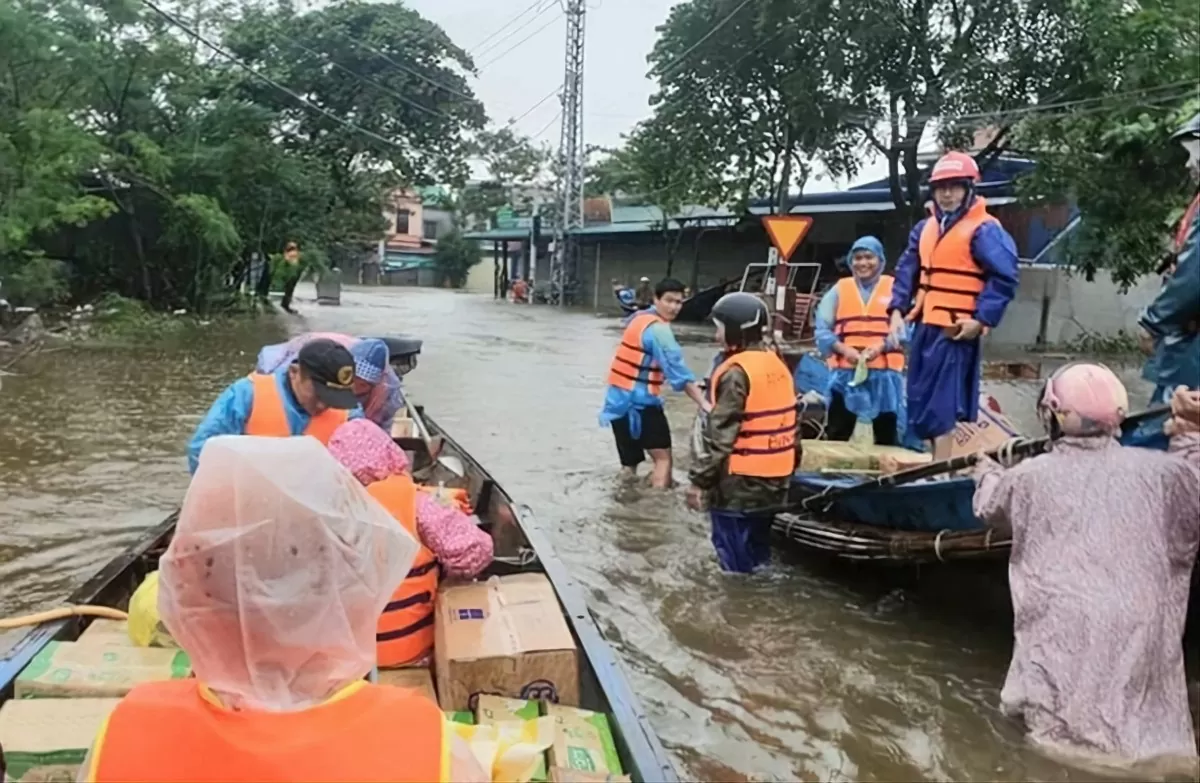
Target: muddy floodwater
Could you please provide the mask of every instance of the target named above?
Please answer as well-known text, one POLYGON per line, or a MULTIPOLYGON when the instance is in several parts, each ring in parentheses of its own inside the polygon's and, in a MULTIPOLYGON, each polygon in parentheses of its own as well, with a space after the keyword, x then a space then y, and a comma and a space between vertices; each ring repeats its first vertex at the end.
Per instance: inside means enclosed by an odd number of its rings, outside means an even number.
MULTIPOLYGON (((26 364, 0 390, 0 616, 53 606, 92 572, 176 507, 188 481, 183 445, 220 388, 251 369, 258 348, 292 331, 332 330, 361 334, 408 334, 425 339, 423 354, 405 386, 520 502, 527 503, 581 583, 608 639, 616 646, 663 742, 675 756, 681 776, 710 780, 1062 780, 1085 779, 1030 753, 996 708, 1010 649, 1008 603, 1001 572, 978 565, 957 569, 877 571, 785 558, 752 578, 724 576, 712 557, 705 518, 685 510, 681 489, 668 493, 618 491, 612 434, 595 422, 609 359, 618 335, 617 320, 543 307, 519 307, 476 296, 421 289, 351 289, 340 307, 318 307, 302 286, 299 318, 209 329, 162 344, 53 352, 26 364)), ((1030 433, 1034 383, 992 386, 1003 407, 1030 433)), ((685 397, 672 396, 667 407, 676 437, 677 476, 683 478, 692 407, 685 397)), ((697 373, 709 366, 713 351, 703 328, 681 330, 689 361, 697 373)), ((1136 402, 1148 392, 1126 372, 1136 402)))

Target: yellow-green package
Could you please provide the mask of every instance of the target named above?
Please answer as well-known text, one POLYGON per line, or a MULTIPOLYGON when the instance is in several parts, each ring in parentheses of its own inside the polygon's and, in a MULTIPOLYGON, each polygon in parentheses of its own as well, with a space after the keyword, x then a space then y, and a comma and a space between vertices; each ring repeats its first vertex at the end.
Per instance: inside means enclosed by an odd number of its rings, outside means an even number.
POLYGON ((134 644, 141 647, 156 647, 177 648, 178 646, 162 622, 158 612, 159 572, 155 571, 147 575, 130 599, 128 625, 129 635, 134 644))
MULTIPOLYGON (((540 716, 540 707, 536 701, 509 698, 492 695, 483 694, 478 697, 476 709, 476 722, 482 726, 510 721, 526 721, 537 720, 540 716)), ((539 756, 538 762, 529 779, 532 783, 544 783, 548 778, 546 762, 544 756, 539 756)))
POLYGON ((482 768, 491 772, 491 780, 495 783, 528 783, 533 780, 533 776, 554 738, 554 720, 548 716, 528 721, 507 721, 486 725, 467 725, 451 723, 454 732, 467 741, 473 755, 482 768))
POLYGON ((606 773, 619 775, 623 773, 608 719, 605 714, 554 704, 547 704, 545 712, 555 720, 553 743, 548 753, 550 766, 596 773, 606 773))
POLYGON ((32 783, 36 781, 74 781, 90 747, 104 722, 120 700, 116 698, 92 698, 48 699, 12 699, 0 707, 0 745, 3 749, 7 781, 14 783, 32 783))
POLYGON ((445 713, 448 720, 454 723, 457 723, 465 725, 474 725, 475 723, 474 715, 468 711, 449 711, 445 713))

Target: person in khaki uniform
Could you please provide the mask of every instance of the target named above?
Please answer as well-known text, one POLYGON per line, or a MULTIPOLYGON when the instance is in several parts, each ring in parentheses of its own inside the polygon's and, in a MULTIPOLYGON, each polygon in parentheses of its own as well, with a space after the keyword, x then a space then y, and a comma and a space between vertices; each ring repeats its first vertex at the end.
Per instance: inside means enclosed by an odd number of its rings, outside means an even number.
POLYGON ((712 316, 717 326, 717 337, 723 348, 723 359, 710 376, 708 393, 712 408, 705 425, 704 452, 691 467, 687 503, 694 510, 701 510, 708 501, 713 544, 723 571, 750 573, 770 560, 769 534, 774 510, 784 503, 796 464, 797 426, 795 386, 785 362, 763 343, 763 331, 770 317, 765 304, 751 293, 737 292, 725 295, 714 307, 712 316))

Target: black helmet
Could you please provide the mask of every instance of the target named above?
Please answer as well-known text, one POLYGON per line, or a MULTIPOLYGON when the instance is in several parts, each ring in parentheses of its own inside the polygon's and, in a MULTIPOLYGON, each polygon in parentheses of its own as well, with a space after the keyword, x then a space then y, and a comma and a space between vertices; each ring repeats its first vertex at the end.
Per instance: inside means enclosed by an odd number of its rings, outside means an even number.
POLYGON ((744 346, 761 340, 769 318, 769 313, 764 302, 755 295, 745 292, 732 292, 721 297, 714 306, 711 314, 714 321, 724 325, 725 343, 735 346, 744 346))
POLYGON ((1200 138, 1200 113, 1197 113, 1171 136, 1171 141, 1182 141, 1191 138, 1200 138))

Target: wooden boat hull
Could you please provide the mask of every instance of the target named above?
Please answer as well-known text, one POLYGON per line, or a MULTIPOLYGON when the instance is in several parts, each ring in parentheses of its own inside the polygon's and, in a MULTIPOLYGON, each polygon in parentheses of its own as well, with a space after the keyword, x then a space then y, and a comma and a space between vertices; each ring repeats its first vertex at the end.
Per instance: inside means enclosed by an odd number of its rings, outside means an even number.
MULTIPOLYGON (((676 771, 651 726, 615 654, 590 612, 582 591, 535 524, 529 507, 517 505, 489 473, 433 421, 427 417, 423 418, 430 435, 442 445, 440 456, 454 456, 466 469, 463 478, 449 473, 428 454, 422 439, 399 439, 402 446, 415 452, 414 470, 432 480, 466 488, 477 512, 495 542, 496 559, 487 574, 544 573, 556 591, 566 619, 578 645, 581 680, 581 707, 608 714, 622 765, 634 781, 679 781, 676 771)), ((147 574, 157 568, 157 562, 171 540, 178 517, 178 511, 146 533, 140 541, 108 563, 67 598, 68 604, 85 604, 127 608, 129 598, 147 574)), ((13 697, 13 684, 21 672, 51 640, 74 641, 84 630, 88 620, 74 617, 35 626, 0 656, 0 702, 13 697)))

